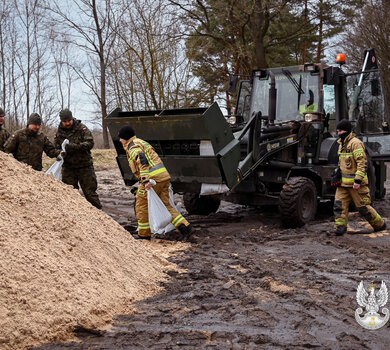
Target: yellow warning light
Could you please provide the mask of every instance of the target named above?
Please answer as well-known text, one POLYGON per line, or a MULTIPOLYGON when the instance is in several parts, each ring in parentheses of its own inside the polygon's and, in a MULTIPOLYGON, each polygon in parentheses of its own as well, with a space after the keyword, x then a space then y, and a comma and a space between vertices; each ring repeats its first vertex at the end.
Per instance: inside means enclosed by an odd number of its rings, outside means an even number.
POLYGON ((342 65, 343 64, 347 63, 346 62, 346 54, 337 54, 337 63, 342 65))

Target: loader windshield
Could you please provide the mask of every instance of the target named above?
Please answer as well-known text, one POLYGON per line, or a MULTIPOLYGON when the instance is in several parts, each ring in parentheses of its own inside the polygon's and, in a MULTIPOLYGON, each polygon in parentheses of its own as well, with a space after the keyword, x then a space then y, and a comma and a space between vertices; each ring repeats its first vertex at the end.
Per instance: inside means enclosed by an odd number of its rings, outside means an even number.
MULTIPOLYGON (((319 104, 319 78, 318 74, 314 74, 307 72, 300 72, 284 69, 283 71, 275 72, 275 79, 277 92, 276 111, 276 121, 302 120, 304 113, 309 113, 318 112, 319 104)), ((255 77, 253 84, 253 95, 251 106, 251 114, 261 111, 262 115, 268 115, 269 99, 270 78, 259 78, 255 77)))
POLYGON ((355 129, 358 134, 374 134, 389 133, 388 117, 386 111, 385 100, 379 71, 372 71, 364 74, 351 74, 347 76, 347 84, 348 104, 349 118, 355 121, 355 129), (361 84, 359 87, 359 81, 361 78, 361 84))

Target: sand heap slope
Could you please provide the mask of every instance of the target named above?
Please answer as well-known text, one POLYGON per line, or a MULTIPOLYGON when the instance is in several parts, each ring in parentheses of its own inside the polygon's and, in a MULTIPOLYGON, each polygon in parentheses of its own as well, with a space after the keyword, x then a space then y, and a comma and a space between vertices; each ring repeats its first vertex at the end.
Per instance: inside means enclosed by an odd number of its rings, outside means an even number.
POLYGON ((131 302, 155 294, 159 289, 157 282, 165 278, 163 271, 166 261, 152 254, 147 248, 147 243, 135 241, 124 229, 103 212, 93 207, 74 189, 15 160, 10 156, 0 152, 0 337, 0 349, 22 349, 48 341, 66 339, 70 334, 72 328, 79 322, 88 327, 98 326, 110 319, 114 314, 124 312, 131 302))

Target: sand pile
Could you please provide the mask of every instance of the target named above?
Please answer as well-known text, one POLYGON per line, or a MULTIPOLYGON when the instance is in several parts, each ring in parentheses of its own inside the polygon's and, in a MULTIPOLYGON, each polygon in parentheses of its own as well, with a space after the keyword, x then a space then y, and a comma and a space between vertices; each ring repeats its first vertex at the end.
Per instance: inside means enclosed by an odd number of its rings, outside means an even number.
POLYGON ((52 340, 63 340, 70 336, 73 327, 78 323, 88 327, 96 327, 108 321, 114 314, 125 312, 131 302, 155 294, 159 289, 156 283, 165 278, 163 271, 166 261, 152 254, 147 248, 147 243, 135 241, 124 229, 103 212, 98 210, 88 203, 76 190, 42 173, 37 172, 15 160, 10 156, 0 152, 0 339, 0 349, 22 349, 52 340))

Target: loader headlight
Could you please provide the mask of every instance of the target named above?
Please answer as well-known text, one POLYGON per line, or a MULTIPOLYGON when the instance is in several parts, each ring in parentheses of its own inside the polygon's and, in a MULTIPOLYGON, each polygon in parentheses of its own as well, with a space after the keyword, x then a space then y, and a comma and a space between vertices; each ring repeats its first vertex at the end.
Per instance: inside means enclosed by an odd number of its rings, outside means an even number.
POLYGON ((227 122, 232 125, 236 124, 236 120, 237 121, 235 116, 231 116, 227 118, 227 122))
POLYGON ((319 115, 311 114, 312 113, 308 113, 303 117, 305 117, 305 121, 307 122, 311 122, 316 121, 319 119, 318 116, 319 115))

